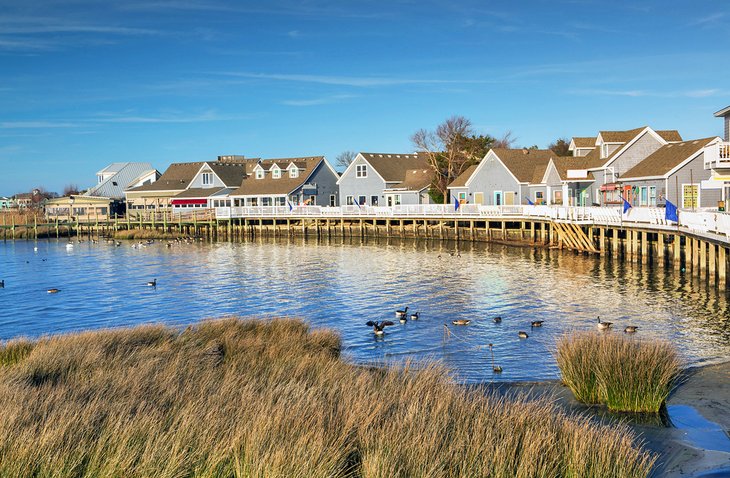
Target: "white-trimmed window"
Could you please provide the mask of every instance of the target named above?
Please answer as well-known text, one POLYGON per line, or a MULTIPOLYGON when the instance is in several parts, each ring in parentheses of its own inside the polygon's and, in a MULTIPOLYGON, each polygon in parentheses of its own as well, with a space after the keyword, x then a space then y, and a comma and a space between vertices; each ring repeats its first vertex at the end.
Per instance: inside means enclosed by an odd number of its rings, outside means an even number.
POLYGON ((289 174, 290 178, 297 178, 299 175, 299 169, 296 167, 291 167, 289 171, 289 174))
POLYGON ((265 173, 263 169, 260 168, 256 170, 256 179, 263 179, 265 175, 265 173))
POLYGON ((202 185, 204 186, 208 186, 213 184, 213 174, 209 172, 206 172, 202 173, 202 185))
POLYGON ((656 187, 654 186, 650 186, 649 189, 649 206, 654 207, 656 207, 657 203, 657 194, 656 187))
POLYGON ((331 195, 330 196, 330 204, 328 204, 332 207, 335 207, 336 205, 336 196, 337 195, 333 194, 331 195))
POLYGON ((401 196, 400 194, 396 194, 395 196, 394 194, 394 205, 401 205, 401 196))
POLYGON ((367 205, 367 197, 362 195, 358 197, 358 204, 362 206, 365 205, 367 205))
POLYGON ((346 196, 346 205, 354 205, 354 197, 350 195, 346 196))
POLYGON ((367 178, 367 165, 365 164, 359 164, 357 165, 356 166, 356 177, 359 178, 367 178))
POLYGON ((544 202, 544 193, 541 191, 535 191, 535 204, 543 204, 544 202))
POLYGON ((270 171, 272 171, 272 178, 275 179, 279 179, 281 176, 281 169, 277 167, 276 167, 270 171))

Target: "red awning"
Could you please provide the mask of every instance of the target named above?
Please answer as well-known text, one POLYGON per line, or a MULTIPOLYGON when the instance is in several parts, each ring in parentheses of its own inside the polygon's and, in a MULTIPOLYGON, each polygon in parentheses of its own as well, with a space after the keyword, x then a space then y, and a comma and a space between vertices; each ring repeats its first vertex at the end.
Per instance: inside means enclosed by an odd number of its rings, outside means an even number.
POLYGON ((206 199, 174 199, 170 201, 172 205, 182 206, 189 205, 207 205, 208 200, 206 199))
POLYGON ((605 184, 600 187, 600 191, 612 191, 618 189, 617 185, 614 183, 610 183, 612 184, 605 184))

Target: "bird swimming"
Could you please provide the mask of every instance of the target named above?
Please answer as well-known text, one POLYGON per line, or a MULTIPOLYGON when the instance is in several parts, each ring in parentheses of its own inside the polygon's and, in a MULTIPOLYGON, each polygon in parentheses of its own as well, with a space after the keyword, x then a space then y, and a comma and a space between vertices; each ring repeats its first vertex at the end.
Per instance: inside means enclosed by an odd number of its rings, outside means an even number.
POLYGON ((598 318, 598 322, 597 326, 599 330, 607 330, 613 325, 612 322, 607 322, 601 321, 600 316, 598 318))
POLYGON ((391 326, 395 324, 391 321, 384 321, 380 322, 374 321, 369 321, 365 324, 373 327, 374 334, 377 335, 383 335, 384 333, 384 328, 387 326, 391 326))
POLYGON ((5 286, 5 280, 0 280, 0 288, 4 288, 5 286))
POLYGON ((635 333, 638 329, 640 327, 631 325, 630 326, 626 326, 624 330, 624 333, 631 333, 629 334, 635 333))
POLYGON ((525 332, 523 331, 519 331, 518 333, 518 337, 521 339, 526 339, 530 336, 525 332))
POLYGON ((403 310, 396 310, 395 313, 396 318, 400 318, 399 319, 404 317, 407 315, 408 307, 404 307, 406 308, 403 310))
POLYGON ((494 373, 501 373, 502 371, 502 367, 498 365, 495 365, 494 360, 493 344, 491 343, 487 345, 490 347, 492 363, 494 373))
POLYGON ((501 316, 498 316, 493 318, 494 323, 501 323, 502 321, 502 320, 501 316))
POLYGON ((456 320, 452 320, 452 324, 455 325, 467 325, 472 321, 468 319, 454 319, 456 320))
POLYGON ((156 278, 152 281, 148 282, 147 283, 146 285, 150 287, 156 287, 157 283, 157 279, 156 278))
POLYGON ((419 318, 419 312, 415 312, 410 315, 410 319, 413 320, 418 320, 419 318))
POLYGON ((48 290, 47 288, 47 293, 52 294, 54 294, 60 292, 60 289, 54 288, 49 288, 48 290))
POLYGON ((531 327, 542 327, 542 324, 545 322, 542 320, 536 320, 531 322, 531 327))

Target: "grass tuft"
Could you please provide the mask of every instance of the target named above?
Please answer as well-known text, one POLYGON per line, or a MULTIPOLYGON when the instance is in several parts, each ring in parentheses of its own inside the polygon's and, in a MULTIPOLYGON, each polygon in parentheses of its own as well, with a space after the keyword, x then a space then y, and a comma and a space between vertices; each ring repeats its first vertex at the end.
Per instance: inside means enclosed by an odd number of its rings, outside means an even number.
POLYGON ((579 401, 591 404, 604 403, 610 409, 616 411, 657 413, 666 400, 680 371, 680 362, 675 349, 670 343, 662 341, 640 341, 635 338, 607 333, 592 333, 566 334, 557 341, 557 362, 562 374, 563 381, 572 391, 579 401))
POLYGON ((22 339, 18 339, 12 340, 4 344, 0 344, 0 367, 13 365, 22 361, 30 354, 34 347, 34 343, 29 340, 20 338, 22 339))
POLYGON ((221 320, 201 322, 182 331, 157 325, 43 338, 24 358, 0 368, 0 476, 104 477, 108 476, 217 477, 530 477, 535 476, 646 477, 656 457, 645 451, 626 427, 597 425, 584 418, 564 414, 549 399, 500 398, 480 389, 457 386, 443 368, 430 363, 378 369, 350 365, 340 358, 340 337, 330 331, 311 331, 302 320, 221 320))

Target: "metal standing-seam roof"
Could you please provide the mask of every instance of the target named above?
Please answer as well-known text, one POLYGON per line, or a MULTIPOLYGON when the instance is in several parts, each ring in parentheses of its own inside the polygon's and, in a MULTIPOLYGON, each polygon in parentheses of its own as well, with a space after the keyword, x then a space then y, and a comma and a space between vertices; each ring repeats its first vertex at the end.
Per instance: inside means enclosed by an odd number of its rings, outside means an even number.
POLYGON ((100 171, 98 174, 115 173, 102 182, 90 188, 84 194, 84 196, 105 197, 117 199, 123 199, 125 189, 137 179, 144 174, 156 171, 150 163, 126 162, 128 163, 113 163, 100 171))

